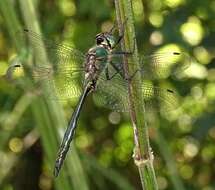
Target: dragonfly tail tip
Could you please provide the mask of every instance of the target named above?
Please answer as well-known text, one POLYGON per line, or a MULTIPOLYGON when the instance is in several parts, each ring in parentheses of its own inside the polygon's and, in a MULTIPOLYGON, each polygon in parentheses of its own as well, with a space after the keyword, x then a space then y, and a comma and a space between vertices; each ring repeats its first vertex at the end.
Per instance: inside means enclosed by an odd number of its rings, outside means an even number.
POLYGON ((53 173, 54 177, 58 177, 59 173, 59 168, 55 166, 54 171, 53 173))
POLYGON ((55 163, 54 172, 53 173, 55 177, 58 177, 62 164, 62 161, 58 159, 57 159, 55 163))

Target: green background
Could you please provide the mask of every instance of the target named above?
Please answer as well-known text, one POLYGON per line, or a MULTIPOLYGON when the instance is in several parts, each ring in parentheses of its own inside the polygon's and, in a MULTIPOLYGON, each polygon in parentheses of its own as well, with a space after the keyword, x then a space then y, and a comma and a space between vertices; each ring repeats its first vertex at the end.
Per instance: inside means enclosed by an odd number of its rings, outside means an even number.
MULTIPOLYGON (((29 58, 37 55, 31 52, 27 59, 24 52, 29 50, 17 37, 16 32, 22 28, 37 29, 39 25, 43 35, 58 42, 63 42, 85 52, 94 44, 95 35, 100 32, 109 30, 115 21, 115 13, 114 2, 110 0, 86 0, 82 1, 62 0, 46 0, 42 1, 20 0, 1 0, 0 5, 0 71, 2 76, 0 82, 0 190, 66 189, 141 189, 138 172, 132 158, 133 146, 133 133, 128 114, 124 114, 113 112, 95 105, 92 98, 88 98, 80 117, 74 144, 58 179, 54 179, 52 173, 54 162, 61 137, 75 105, 76 101, 71 101, 60 103, 49 101, 37 97, 28 84, 9 82, 3 77, 9 66, 18 58, 27 62, 29 58)), ((203 1, 199 0, 133 0, 133 7, 137 40, 139 52, 146 55, 159 50, 179 50, 188 54, 192 58, 190 67, 183 72, 180 76, 159 82, 159 86, 170 87, 176 91, 180 107, 173 113, 149 114, 148 121, 151 143, 155 158, 154 163, 159 189, 167 189, 210 190, 215 189, 215 119, 214 114, 215 106, 215 71, 214 67, 215 61, 214 57, 215 53, 215 2, 208 0, 203 1)))

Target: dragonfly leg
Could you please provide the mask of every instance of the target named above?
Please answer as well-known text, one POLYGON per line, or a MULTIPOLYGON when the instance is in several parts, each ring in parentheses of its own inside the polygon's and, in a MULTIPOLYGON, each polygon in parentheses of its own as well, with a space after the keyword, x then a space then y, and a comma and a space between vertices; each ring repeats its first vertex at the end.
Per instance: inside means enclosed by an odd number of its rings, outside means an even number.
MULTIPOLYGON (((119 73, 123 79, 127 80, 128 81, 132 80, 138 71, 142 71, 138 69, 135 71, 134 72, 131 76, 127 77, 126 77, 123 69, 123 65, 121 63, 120 66, 117 66, 117 64, 113 62, 111 62, 111 64, 116 71, 116 73, 115 73, 110 77, 108 77, 112 79, 115 75, 119 73)), ((107 72, 106 77, 109 76, 109 72, 108 74, 107 72)), ((108 71, 109 70, 105 71, 108 72, 108 71)))
POLYGON ((119 36, 114 47, 113 48, 113 49, 117 47, 117 46, 121 41, 123 38, 124 34, 123 34, 119 36))
POLYGON ((115 78, 113 77, 120 72, 116 71, 112 76, 109 75, 109 71, 107 67, 105 70, 105 75, 107 80, 112 80, 110 79, 115 78))
POLYGON ((108 68, 108 66, 105 70, 105 75, 107 80, 111 80, 113 78, 118 74, 124 79, 125 77, 124 76, 123 67, 122 69, 122 64, 119 65, 121 66, 117 66, 117 64, 113 62, 110 62, 110 63, 115 70, 117 72, 113 73, 110 77, 110 74, 108 68))
POLYGON ((110 77, 109 76, 108 67, 106 71, 107 72, 106 76, 108 80, 108 77, 112 79, 115 75, 119 73, 122 78, 125 78, 125 76, 123 68, 123 64, 122 63, 118 64, 119 63, 114 63, 112 60, 110 63, 112 67, 117 71, 110 77))
POLYGON ((107 80, 108 80, 112 79, 115 75, 119 73, 122 78, 128 81, 133 79, 137 72, 142 70, 137 69, 135 72, 134 70, 134 72, 131 76, 127 77, 126 77, 123 69, 123 65, 122 63, 119 65, 115 64, 117 63, 111 62, 110 63, 116 71, 111 77, 109 75, 108 68, 106 68, 105 72, 107 80))
MULTIPOLYGON (((125 29, 125 25, 128 19, 127 17, 122 25, 122 34, 120 34, 116 42, 114 47, 113 48, 113 49, 116 48, 123 38, 124 36, 125 29)), ((111 33, 115 27, 115 24, 114 26, 111 30, 111 33)))
POLYGON ((132 55, 134 53, 135 47, 135 43, 133 43, 132 51, 116 51, 111 54, 115 55, 132 55))
POLYGON ((123 78, 126 80, 131 81, 134 77, 138 71, 141 71, 138 69, 135 71, 134 72, 131 76, 123 78))
POLYGON ((112 27, 108 33, 112 35, 113 35, 113 34, 117 27, 116 25, 116 21, 114 21, 114 23, 112 27))

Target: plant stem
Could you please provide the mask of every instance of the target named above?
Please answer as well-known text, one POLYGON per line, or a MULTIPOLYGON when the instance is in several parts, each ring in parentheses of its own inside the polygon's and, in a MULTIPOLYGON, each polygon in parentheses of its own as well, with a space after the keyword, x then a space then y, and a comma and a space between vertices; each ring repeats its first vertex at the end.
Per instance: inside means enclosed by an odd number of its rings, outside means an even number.
MULTIPOLYGON (((26 110, 32 102, 35 97, 34 95, 28 92, 24 94, 23 94, 16 103, 13 109, 10 113, 6 118, 3 123, 2 122, 3 127, 7 127, 8 129, 13 130, 18 123, 20 119, 23 115, 26 110)), ((0 145, 1 149, 6 146, 8 142, 11 135, 9 132, 7 135, 4 135, 5 142, 0 145)))
MULTIPOLYGON (((142 186, 143 189, 150 190, 154 190, 158 189, 153 164, 153 153, 152 153, 149 141, 148 128, 144 117, 145 113, 144 102, 142 98, 142 94, 140 86, 142 85, 142 80, 140 72, 136 72, 134 79, 129 82, 129 92, 130 114, 131 118, 134 132, 134 140, 135 144, 134 153, 134 161, 138 168, 142 186)), ((122 49, 124 51, 134 52, 130 57, 125 57, 124 62, 124 69, 127 79, 135 73, 140 67, 139 63, 138 50, 137 50, 134 25, 133 13, 132 11, 131 0, 115 0, 116 15, 119 28, 119 33, 122 34, 123 26, 125 27, 124 38, 124 42, 121 43, 122 49), (133 64, 127 64, 131 62, 133 64)))
MULTIPOLYGON (((44 99, 39 99, 33 106, 33 112, 38 121, 38 125, 41 131, 42 139, 44 143, 45 150, 47 151, 47 159, 49 164, 50 162, 53 169, 55 159, 57 154, 56 153, 59 147, 60 143, 59 139, 61 138, 58 132, 58 127, 66 127, 67 123, 63 115, 63 111, 61 105, 56 101, 50 101, 46 100, 46 106, 44 106, 44 99), (44 130, 46 131, 46 135, 42 135, 44 130), (39 122, 42 117, 43 119, 43 123, 39 122)), ((71 183, 74 189, 88 190, 88 186, 85 174, 79 158, 76 151, 74 147, 71 147, 72 151, 67 155, 67 159, 64 164, 65 167, 62 170, 59 179, 55 180, 56 185, 57 189, 71 189, 71 183)), ((40 30, 32 0, 25 0, 27 1, 20 0, 20 3, 24 19, 27 27, 40 35, 40 30)), ((48 59, 47 55, 45 53, 46 51, 44 47, 39 50, 35 46, 35 44, 31 44, 33 49, 35 58, 40 57, 40 61, 37 62, 37 64, 46 63, 48 59), (42 57, 41 56, 41 51, 43 52, 42 57)), ((53 86, 44 85, 43 87, 47 89, 52 93, 54 93, 53 86)))
POLYGON ((21 29, 21 26, 17 18, 17 14, 16 16, 15 11, 11 1, 5 0, 1 0, 0 3, 0 10, 4 18, 6 26, 7 26, 8 30, 8 31, 17 50, 19 52, 22 46, 22 44, 21 42, 17 40, 16 36, 16 32, 21 29))

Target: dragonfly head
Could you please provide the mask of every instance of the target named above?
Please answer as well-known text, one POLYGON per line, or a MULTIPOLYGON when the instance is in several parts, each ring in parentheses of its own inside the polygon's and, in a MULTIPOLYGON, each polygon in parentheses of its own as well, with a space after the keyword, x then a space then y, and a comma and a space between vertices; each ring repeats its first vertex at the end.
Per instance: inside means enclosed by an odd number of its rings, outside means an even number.
POLYGON ((98 45, 102 45, 109 48, 109 49, 113 49, 115 46, 115 41, 114 36, 109 33, 100 33, 96 35, 96 44, 98 45))

